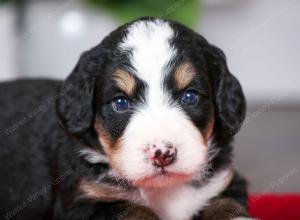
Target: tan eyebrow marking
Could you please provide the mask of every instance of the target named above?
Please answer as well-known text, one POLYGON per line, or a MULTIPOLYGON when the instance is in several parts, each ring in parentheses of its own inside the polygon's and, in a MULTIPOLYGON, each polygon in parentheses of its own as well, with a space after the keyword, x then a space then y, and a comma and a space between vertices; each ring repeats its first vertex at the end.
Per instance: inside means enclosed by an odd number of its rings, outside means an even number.
POLYGON ((196 74, 196 71, 194 67, 190 62, 187 62, 182 64, 178 67, 177 68, 175 74, 175 78, 176 84, 178 89, 183 89, 191 82, 193 78, 196 74))
POLYGON ((120 89, 128 95, 130 96, 133 95, 134 92, 136 88, 136 82, 135 78, 131 74, 126 71, 122 69, 117 69, 113 74, 113 78, 115 81, 119 89, 120 89))

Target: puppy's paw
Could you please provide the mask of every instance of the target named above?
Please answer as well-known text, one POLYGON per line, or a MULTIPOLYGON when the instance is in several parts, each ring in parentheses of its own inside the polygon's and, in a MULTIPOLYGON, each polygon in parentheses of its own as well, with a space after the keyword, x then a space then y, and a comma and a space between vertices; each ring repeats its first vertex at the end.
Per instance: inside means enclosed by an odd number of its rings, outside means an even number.
POLYGON ((248 217, 237 217, 235 218, 231 219, 233 220, 256 220, 256 219, 248 217))
POLYGON ((211 201, 210 205, 206 207, 203 211, 202 220, 254 220, 254 218, 249 217, 249 215, 245 207, 242 206, 234 200, 230 198, 216 198, 211 201))
POLYGON ((122 220, 160 220, 158 216, 152 211, 149 209, 145 207, 139 206, 137 206, 129 210, 128 211, 124 217, 123 216, 122 220))

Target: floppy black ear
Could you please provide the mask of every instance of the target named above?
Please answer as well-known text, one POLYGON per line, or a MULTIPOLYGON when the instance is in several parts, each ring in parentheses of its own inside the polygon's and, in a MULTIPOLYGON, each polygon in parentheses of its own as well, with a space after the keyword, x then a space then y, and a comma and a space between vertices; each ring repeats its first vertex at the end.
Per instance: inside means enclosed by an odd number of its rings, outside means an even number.
POLYGON ((242 125, 243 121, 245 117, 246 109, 246 103, 244 95, 240 84, 236 78, 230 73, 227 66, 226 59, 224 54, 221 50, 211 45, 208 51, 208 66, 209 72, 212 77, 213 85, 213 91, 215 100, 216 114, 216 122, 217 126, 221 127, 222 133, 223 136, 230 137, 234 135, 238 131, 242 125))
POLYGON ((96 49, 93 49, 90 51, 83 53, 78 62, 76 66, 72 72, 67 78, 63 84, 59 92, 58 97, 56 101, 56 110, 58 117, 60 123, 67 132, 77 137, 81 138, 86 137, 87 139, 91 139, 91 136, 94 136, 92 129, 92 124, 94 120, 94 92, 95 90, 97 77, 101 71, 101 67, 103 62, 103 54, 100 48, 96 49))

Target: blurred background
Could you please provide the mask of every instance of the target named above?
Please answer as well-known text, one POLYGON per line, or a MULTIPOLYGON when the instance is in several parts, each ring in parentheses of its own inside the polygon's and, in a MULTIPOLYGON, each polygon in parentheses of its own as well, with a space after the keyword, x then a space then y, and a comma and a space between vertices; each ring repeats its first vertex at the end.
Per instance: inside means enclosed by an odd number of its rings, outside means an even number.
POLYGON ((249 179, 251 192, 300 192, 300 109, 300 1, 294 0, 155 0, 30 0, 23 1, 11 0, 0 0, 0 81, 22 78, 47 78, 64 79, 70 72, 76 63, 81 52, 97 44, 111 31, 123 23, 142 16, 150 15, 163 18, 171 18, 179 21, 195 29, 211 42, 221 48, 227 56, 229 68, 239 79, 244 89, 248 102, 248 114, 242 129, 237 135, 235 143, 235 167, 249 179))

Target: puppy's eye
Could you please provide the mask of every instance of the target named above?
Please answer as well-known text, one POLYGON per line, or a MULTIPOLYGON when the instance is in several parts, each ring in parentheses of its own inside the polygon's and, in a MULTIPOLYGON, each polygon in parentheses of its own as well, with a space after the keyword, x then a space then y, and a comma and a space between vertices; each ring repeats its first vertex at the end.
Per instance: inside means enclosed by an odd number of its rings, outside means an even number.
POLYGON ((122 113, 127 111, 129 109, 130 105, 130 104, 127 98, 125 97, 119 97, 115 98, 112 102, 112 106, 115 111, 118 112, 122 113))
POLYGON ((190 106, 198 104, 199 98, 199 96, 197 92, 192 90, 188 90, 184 91, 181 97, 181 104, 186 105, 190 105, 190 106))

